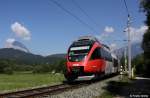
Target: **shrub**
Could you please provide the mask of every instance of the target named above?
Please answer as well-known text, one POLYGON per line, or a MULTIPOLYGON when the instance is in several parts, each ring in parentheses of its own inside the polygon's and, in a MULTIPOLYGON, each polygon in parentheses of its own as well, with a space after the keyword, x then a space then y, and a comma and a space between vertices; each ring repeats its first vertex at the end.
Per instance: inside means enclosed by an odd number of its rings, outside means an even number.
POLYGON ((5 74, 9 74, 9 75, 13 74, 13 71, 11 67, 6 67, 5 69, 4 67, 4 72, 5 74))

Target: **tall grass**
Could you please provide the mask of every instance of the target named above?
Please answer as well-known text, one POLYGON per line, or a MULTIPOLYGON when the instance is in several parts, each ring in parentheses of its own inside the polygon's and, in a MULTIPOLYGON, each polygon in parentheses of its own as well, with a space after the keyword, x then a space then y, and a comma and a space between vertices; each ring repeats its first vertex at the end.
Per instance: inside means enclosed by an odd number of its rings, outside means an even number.
POLYGON ((62 74, 33 74, 29 73, 31 74, 27 73, 16 73, 12 75, 0 74, 0 92, 11 90, 24 89, 35 87, 40 86, 49 85, 53 85, 63 83, 61 82, 65 79, 64 78, 62 74))

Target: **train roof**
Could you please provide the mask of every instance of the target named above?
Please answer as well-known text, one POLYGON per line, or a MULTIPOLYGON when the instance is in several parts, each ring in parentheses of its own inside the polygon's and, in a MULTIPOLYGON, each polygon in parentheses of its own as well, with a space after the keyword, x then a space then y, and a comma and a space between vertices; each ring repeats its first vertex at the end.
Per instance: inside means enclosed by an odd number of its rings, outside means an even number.
POLYGON ((92 36, 82 36, 78 38, 77 41, 89 40, 90 41, 95 41, 99 42, 97 38, 92 36))
POLYGON ((96 37, 92 36, 82 36, 80 37, 76 40, 73 42, 72 46, 76 46, 85 45, 91 45, 95 43, 93 42, 97 42, 101 44, 102 46, 103 47, 107 49, 109 52, 110 49, 107 45, 103 44, 100 43, 96 37))
POLYGON ((108 49, 109 51, 110 49, 107 45, 103 44, 102 45, 102 46, 108 49))
POLYGON ((71 46, 78 46, 87 45, 91 45, 95 43, 93 42, 99 42, 95 37, 91 36, 82 36, 80 37, 76 40, 75 40, 71 46))

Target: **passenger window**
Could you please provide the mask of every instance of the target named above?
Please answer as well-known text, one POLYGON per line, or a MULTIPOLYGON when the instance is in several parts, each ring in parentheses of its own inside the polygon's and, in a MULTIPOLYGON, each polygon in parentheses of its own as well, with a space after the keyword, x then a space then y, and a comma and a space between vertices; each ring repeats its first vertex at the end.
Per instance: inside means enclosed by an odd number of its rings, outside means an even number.
POLYGON ((96 48, 92 54, 91 56, 91 60, 100 59, 101 58, 100 49, 101 48, 96 48))

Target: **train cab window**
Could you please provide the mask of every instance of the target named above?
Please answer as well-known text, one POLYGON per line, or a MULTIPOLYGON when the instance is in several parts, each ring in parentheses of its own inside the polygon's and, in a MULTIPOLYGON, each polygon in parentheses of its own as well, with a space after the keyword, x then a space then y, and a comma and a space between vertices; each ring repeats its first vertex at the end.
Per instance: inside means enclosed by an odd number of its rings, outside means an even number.
POLYGON ((101 58, 100 49, 101 48, 96 48, 92 54, 90 59, 92 60, 99 59, 101 58))

